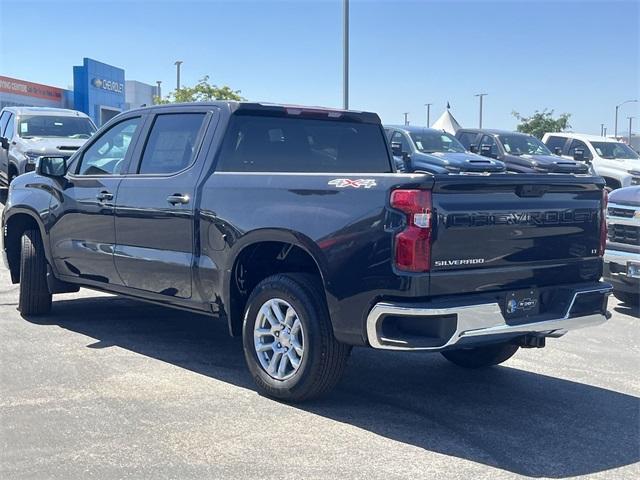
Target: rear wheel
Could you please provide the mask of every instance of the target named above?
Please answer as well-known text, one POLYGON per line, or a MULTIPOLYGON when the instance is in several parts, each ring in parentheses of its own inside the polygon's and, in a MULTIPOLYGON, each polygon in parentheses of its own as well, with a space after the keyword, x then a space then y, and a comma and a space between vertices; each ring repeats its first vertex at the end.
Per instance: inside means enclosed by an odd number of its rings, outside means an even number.
POLYGON ((511 344, 496 344, 486 346, 445 351, 441 352, 446 359, 459 366, 466 368, 479 368, 491 366, 499 364, 511 358, 517 351, 519 346, 511 344))
POLYGON ((46 260, 43 246, 39 231, 32 229, 24 232, 22 236, 21 247, 19 302, 19 310, 23 316, 47 314, 51 309, 52 296, 48 289, 46 279, 46 260))
POLYGON ((320 283, 312 276, 304 274, 279 274, 268 277, 256 286, 247 303, 243 327, 243 346, 248 367, 260 392, 270 397, 293 402, 311 399, 328 392, 336 385, 345 369, 349 348, 335 339, 320 283))
POLYGON ((627 292, 616 291, 614 290, 613 294, 616 298, 622 302, 626 303, 633 306, 638 306, 640 303, 640 294, 635 294, 627 292))

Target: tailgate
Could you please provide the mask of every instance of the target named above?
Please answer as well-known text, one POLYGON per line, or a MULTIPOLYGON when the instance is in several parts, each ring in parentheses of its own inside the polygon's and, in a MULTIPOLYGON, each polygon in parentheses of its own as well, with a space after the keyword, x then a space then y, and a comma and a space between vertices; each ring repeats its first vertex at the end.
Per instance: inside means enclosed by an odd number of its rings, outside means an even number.
POLYGON ((458 176, 437 179, 433 191, 433 206, 436 219, 431 254, 431 295, 487 291, 509 290, 592 281, 600 279, 602 262, 599 256, 602 183, 599 178, 564 175, 506 175, 499 178, 458 176))

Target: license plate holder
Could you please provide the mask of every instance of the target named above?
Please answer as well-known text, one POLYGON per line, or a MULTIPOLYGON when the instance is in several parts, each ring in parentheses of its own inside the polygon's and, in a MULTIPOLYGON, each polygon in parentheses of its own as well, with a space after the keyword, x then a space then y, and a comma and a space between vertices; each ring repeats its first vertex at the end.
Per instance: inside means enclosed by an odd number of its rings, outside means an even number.
POLYGON ((537 289, 528 289, 526 290, 522 290, 507 292, 504 305, 505 318, 508 320, 515 319, 525 319, 532 316, 538 315, 540 311, 539 293, 537 289))

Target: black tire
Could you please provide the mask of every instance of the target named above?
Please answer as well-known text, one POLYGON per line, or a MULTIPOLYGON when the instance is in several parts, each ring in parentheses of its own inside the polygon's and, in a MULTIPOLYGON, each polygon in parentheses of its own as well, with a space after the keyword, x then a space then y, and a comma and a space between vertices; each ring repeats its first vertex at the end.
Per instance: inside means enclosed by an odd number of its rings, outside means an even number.
POLYGON ((497 344, 473 348, 450 350, 441 352, 446 359, 459 366, 466 368, 480 368, 487 367, 499 364, 511 358, 519 349, 518 345, 508 344, 497 344))
POLYGON ((634 306, 638 306, 640 303, 640 294, 635 294, 627 292, 623 292, 614 290, 613 295, 620 301, 629 305, 634 306))
POLYGON ((44 250, 40 234, 38 230, 33 229, 24 231, 21 241, 20 279, 19 292, 19 304, 18 308, 23 316, 30 316, 46 314, 51 311, 52 296, 48 289, 46 279, 46 268, 47 264, 44 250))
POLYGON ((339 381, 345 368, 350 347, 337 341, 333 334, 332 326, 320 283, 315 277, 305 274, 278 274, 269 277, 258 284, 252 292, 248 300, 243 325, 243 345, 246 362, 260 393, 283 401, 298 402, 318 397, 330 391, 339 381), (254 343, 254 328, 261 307, 268 301, 274 299, 280 299, 291 304, 303 326, 304 352, 297 371, 289 378, 281 380, 272 377, 261 365, 254 343))

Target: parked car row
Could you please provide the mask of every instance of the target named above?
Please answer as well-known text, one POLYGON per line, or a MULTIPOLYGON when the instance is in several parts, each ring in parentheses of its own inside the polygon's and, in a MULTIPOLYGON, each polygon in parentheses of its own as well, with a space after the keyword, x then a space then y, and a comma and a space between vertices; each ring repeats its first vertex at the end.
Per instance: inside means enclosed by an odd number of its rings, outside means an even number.
POLYGON ((609 190, 634 185, 640 185, 640 158, 637 153, 623 143, 609 138, 569 133, 547 133, 542 141, 531 135, 516 132, 488 129, 459 129, 454 136, 444 131, 415 126, 402 126, 388 125, 385 129, 399 171, 421 171, 431 173, 492 173, 508 171, 514 173, 550 173, 595 174, 603 177, 609 190))
POLYGON ((546 133, 543 138, 543 142, 556 154, 566 159, 570 159, 591 164, 596 174, 604 178, 609 190, 635 185, 640 185, 640 156, 626 144, 611 138, 573 133, 546 133))
POLYGON ((503 162, 497 161, 469 152, 455 137, 444 131, 413 126, 386 126, 385 130, 387 137, 391 144, 392 151, 396 165, 399 171, 410 172, 419 171, 436 174, 443 173, 483 173, 502 172, 506 170, 503 162))
POLYGON ((551 173, 584 174, 589 174, 589 166, 582 162, 564 159, 552 154, 546 146, 536 136, 516 132, 488 129, 461 129, 456 132, 456 137, 472 152, 479 151, 481 155, 503 161, 509 171, 517 173, 551 173))

